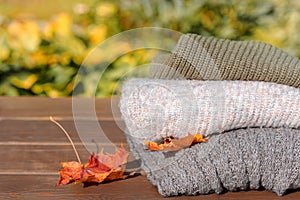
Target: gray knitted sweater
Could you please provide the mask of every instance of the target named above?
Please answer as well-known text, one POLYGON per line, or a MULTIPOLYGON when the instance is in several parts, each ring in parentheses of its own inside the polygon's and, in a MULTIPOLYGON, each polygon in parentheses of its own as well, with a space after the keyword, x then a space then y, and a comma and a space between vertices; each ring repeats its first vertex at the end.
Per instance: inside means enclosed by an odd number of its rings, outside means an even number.
POLYGON ((175 153, 156 152, 145 150, 145 147, 138 142, 138 138, 132 137, 128 131, 127 134, 128 142, 134 155, 142 160, 142 167, 145 171, 149 180, 158 187, 159 192, 162 196, 189 195, 205 194, 214 192, 219 194, 224 191, 235 191, 251 189, 257 189, 261 187, 275 192, 281 197, 288 189, 300 189, 300 134, 299 130, 291 129, 252 128, 250 129, 241 129, 222 134, 211 136, 208 142, 194 145, 190 148, 183 149, 175 153))

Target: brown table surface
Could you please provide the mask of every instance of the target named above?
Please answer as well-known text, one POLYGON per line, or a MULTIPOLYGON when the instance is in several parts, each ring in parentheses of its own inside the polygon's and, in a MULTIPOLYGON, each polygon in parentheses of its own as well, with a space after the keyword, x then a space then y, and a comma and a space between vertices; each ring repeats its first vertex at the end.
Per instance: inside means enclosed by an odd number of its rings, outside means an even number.
MULTIPOLYGON (((56 125, 49 121, 49 116, 54 116, 65 128, 70 134, 76 144, 83 162, 87 160, 89 154, 81 142, 75 128, 72 113, 72 98, 59 98, 55 99, 40 97, 0 97, 0 155, 1 160, 0 165, 0 199, 85 199, 83 200, 94 199, 164 199, 157 193, 157 188, 148 181, 145 176, 140 176, 118 181, 85 187, 80 184, 73 184, 61 186, 55 185, 59 178, 58 170, 60 167, 60 161, 68 161, 77 160, 71 146, 66 137, 56 125)), ((220 195, 212 194, 209 195, 172 197, 167 199, 194 199, 217 200, 234 200, 257 199, 261 200, 286 199, 300 199, 300 192, 294 192, 279 198, 275 193, 264 191, 244 191, 242 192, 228 192, 220 195)), ((124 143, 128 149, 124 134, 117 126, 112 116, 111 109, 111 99, 97 99, 96 104, 97 116, 101 126, 111 141, 117 144, 124 143)))

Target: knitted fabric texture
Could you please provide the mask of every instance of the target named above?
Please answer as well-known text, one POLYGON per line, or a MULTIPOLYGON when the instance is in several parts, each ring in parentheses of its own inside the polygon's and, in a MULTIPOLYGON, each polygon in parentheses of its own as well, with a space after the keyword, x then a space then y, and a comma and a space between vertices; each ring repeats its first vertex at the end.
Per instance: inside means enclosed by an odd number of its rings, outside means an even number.
POLYGON ((300 189, 300 151, 299 141, 300 133, 298 129, 291 129, 299 127, 299 90, 288 86, 300 87, 300 63, 298 59, 275 47, 265 43, 253 41, 233 41, 190 34, 182 35, 171 55, 160 55, 150 64, 150 77, 167 79, 228 80, 241 80, 262 81, 266 82, 220 81, 188 81, 134 80, 130 81, 124 86, 120 104, 121 112, 127 127, 126 133, 128 142, 134 155, 142 161, 142 168, 146 171, 148 179, 157 186, 160 194, 164 196, 205 194, 215 192, 255 189, 262 187, 275 192, 279 195, 283 195, 288 189, 300 189), (175 153, 145 150, 144 140, 156 141, 168 136, 183 137, 190 133, 203 133, 210 136, 208 142, 194 145, 190 148, 183 149, 175 153), (266 128, 267 127, 286 127, 284 128, 266 128), (247 128, 258 126, 263 128, 247 128))
POLYGON ((144 149, 146 148, 137 142, 138 138, 132 137, 131 134, 127 135, 130 146, 136 157, 141 158, 143 168, 152 184, 157 186, 159 193, 163 196, 186 195, 191 195, 213 193, 220 193, 227 190, 234 191, 264 188, 277 193, 281 197, 287 190, 300 189, 300 134, 299 130, 291 129, 252 128, 250 129, 241 129, 222 134, 211 136, 208 142, 197 144, 189 148, 183 149, 175 153, 155 152, 144 149))
POLYGON ((181 80, 131 79, 123 87, 122 96, 120 102, 120 106, 121 112, 130 133, 136 137, 141 138, 141 143, 144 140, 158 140, 164 137, 171 136, 180 138, 185 136, 190 133, 201 133, 207 136, 213 133, 220 133, 234 129, 252 127, 275 127, 300 128, 300 90, 296 88, 284 85, 274 83, 249 81, 205 81, 181 80))
POLYGON ((155 78, 172 79, 179 78, 203 80, 250 80, 274 82, 296 87, 300 87, 300 63, 299 59, 292 56, 278 48, 266 43, 255 41, 234 41, 203 36, 192 34, 186 34, 181 36, 176 46, 167 58, 165 54, 163 59, 154 59, 150 66, 150 77, 155 78))
POLYGON ((299 130, 283 128, 253 128, 233 130, 225 133, 222 131, 240 127, 260 126, 265 127, 298 127, 300 95, 298 89, 280 84, 263 82, 225 81, 154 80, 144 79, 133 79, 124 84, 120 104, 122 116, 127 126, 126 134, 131 150, 137 159, 141 159, 142 163, 141 167, 146 171, 148 179, 155 185, 162 196, 207 194, 212 192, 219 193, 225 190, 234 191, 250 189, 257 189, 262 187, 275 192, 279 195, 283 195, 288 189, 300 189, 300 151, 299 140, 300 134, 299 130), (154 141, 170 135, 181 138, 189 133, 204 133, 211 136, 207 143, 196 144, 190 148, 183 149, 175 153, 145 150, 144 140, 154 141), (219 111, 220 107, 222 112, 214 112, 214 107, 219 111), (222 134, 214 134, 218 132, 223 132, 222 134))

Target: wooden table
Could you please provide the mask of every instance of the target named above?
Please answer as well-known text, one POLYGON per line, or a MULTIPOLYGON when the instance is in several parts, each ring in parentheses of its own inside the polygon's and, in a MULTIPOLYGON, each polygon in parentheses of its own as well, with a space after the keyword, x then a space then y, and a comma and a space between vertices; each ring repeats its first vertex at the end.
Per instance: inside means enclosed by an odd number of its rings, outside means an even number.
MULTIPOLYGON (((86 199, 163 199, 158 193, 156 188, 147 180, 145 176, 139 176, 123 180, 102 184, 96 186, 84 187, 79 184, 73 184, 62 186, 54 186, 59 179, 58 169, 60 168, 60 162, 77 160, 71 146, 66 137, 56 125, 49 121, 49 116, 54 116, 67 130, 70 134, 79 150, 81 157, 85 162, 89 154, 83 145, 75 129, 72 112, 72 98, 62 98, 54 99, 38 97, 0 97, 0 153, 1 157, 0 170, 0 198, 7 199, 86 199)), ((274 193, 266 191, 248 191, 246 192, 230 192, 220 195, 212 194, 193 197, 173 197, 167 199, 194 199, 217 200, 239 200, 252 199, 269 200, 300 199, 300 192, 294 192, 283 197, 279 197, 274 193)), ((97 99, 96 104, 97 116, 103 130, 107 133, 110 140, 114 143, 118 144, 122 143, 126 144, 125 136, 115 123, 112 116, 110 104, 111 104, 111 99, 97 99)))

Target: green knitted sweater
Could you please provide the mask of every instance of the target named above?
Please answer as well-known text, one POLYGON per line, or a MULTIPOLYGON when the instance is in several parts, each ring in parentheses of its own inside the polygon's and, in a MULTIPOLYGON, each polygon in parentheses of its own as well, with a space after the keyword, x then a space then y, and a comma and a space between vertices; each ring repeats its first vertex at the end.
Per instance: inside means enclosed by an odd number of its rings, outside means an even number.
POLYGON ((186 34, 181 36, 176 46, 168 57, 163 59, 155 59, 150 66, 150 77, 155 78, 171 79, 180 78, 202 80, 251 80, 273 82, 300 88, 300 60, 292 56, 280 49, 266 43, 255 41, 234 41, 192 34, 186 34))

